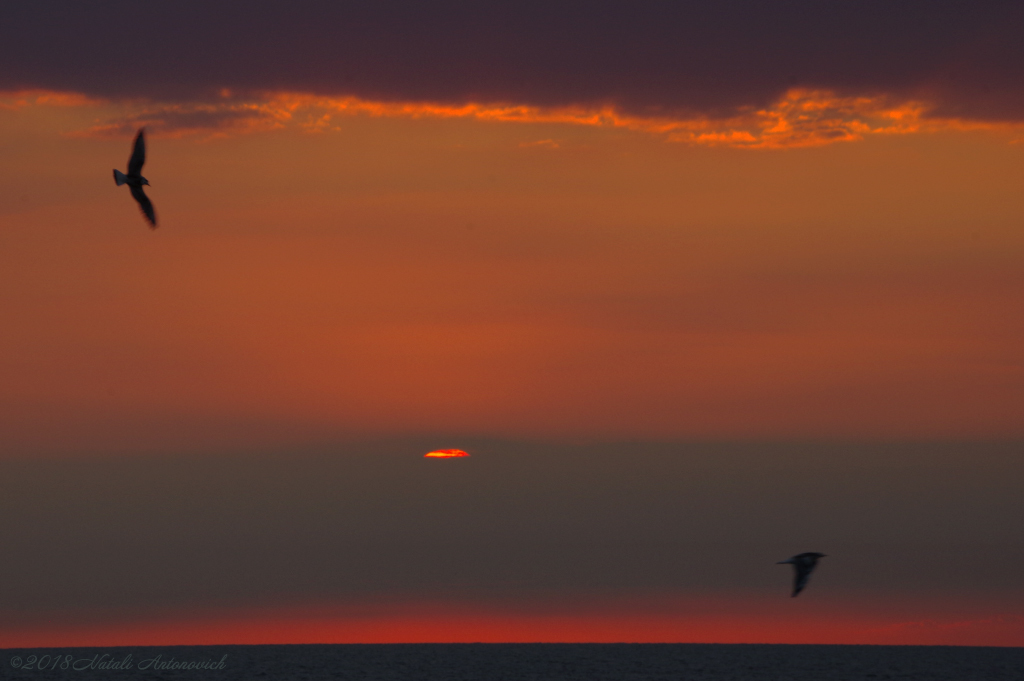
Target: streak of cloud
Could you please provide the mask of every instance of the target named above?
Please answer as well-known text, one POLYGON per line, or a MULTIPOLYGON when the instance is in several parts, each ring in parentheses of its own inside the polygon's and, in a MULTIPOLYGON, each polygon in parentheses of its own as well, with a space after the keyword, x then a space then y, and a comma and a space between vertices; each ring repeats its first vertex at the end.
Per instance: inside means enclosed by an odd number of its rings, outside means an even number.
POLYGON ((103 100, 94 99, 78 93, 68 92, 59 92, 43 90, 28 90, 24 91, 0 92, 0 109, 15 111, 35 106, 68 107, 99 106, 103 104, 103 100))
MULTIPOLYGON (((312 133, 340 130, 346 117, 359 116, 414 119, 465 119, 491 123, 568 125, 616 129, 659 136, 668 141, 695 145, 758 149, 778 149, 820 146, 860 140, 876 135, 895 135, 956 130, 1019 130, 1019 124, 982 122, 930 116, 931 106, 924 101, 896 101, 884 96, 842 97, 833 92, 793 89, 764 109, 745 108, 723 117, 677 117, 632 115, 610 106, 595 108, 576 107, 546 108, 523 104, 481 103, 446 104, 420 101, 396 102, 373 101, 352 97, 327 97, 298 93, 266 93, 262 97, 245 100, 233 99, 228 92, 220 101, 183 103, 111 102, 112 113, 92 126, 70 133, 77 137, 125 137, 143 125, 158 135, 176 137, 195 135, 218 137, 296 127, 312 133)), ((102 106, 102 102, 77 93, 38 92, 27 95, 18 93, 0 94, 0 106, 17 109, 29 106, 102 106)), ((520 144, 558 149, 559 143, 550 139, 520 144)))

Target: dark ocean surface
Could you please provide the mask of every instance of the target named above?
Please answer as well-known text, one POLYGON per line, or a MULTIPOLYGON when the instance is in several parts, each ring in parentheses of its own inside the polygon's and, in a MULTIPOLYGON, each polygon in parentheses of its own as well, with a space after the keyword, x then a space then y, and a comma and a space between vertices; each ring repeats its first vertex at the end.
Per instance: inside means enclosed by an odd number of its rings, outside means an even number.
POLYGON ((2 679, 208 679, 247 681, 266 679, 285 681, 329 679, 399 681, 569 681, 805 681, 889 679, 924 681, 1024 681, 1024 648, 898 646, 679 644, 458 644, 278 645, 130 647, 2 650, 2 679), (193 665, 193 669, 167 669, 181 663, 193 665))

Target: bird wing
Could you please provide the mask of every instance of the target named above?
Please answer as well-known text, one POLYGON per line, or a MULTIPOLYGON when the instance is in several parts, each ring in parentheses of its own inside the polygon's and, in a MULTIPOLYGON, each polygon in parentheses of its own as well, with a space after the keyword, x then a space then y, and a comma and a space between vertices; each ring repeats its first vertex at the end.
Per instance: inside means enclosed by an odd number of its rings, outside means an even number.
POLYGON ((144 129, 140 129, 137 134, 134 143, 133 152, 128 162, 127 171, 127 175, 141 175, 142 168, 145 162, 146 151, 145 146, 144 129))
POLYGON ((813 566, 809 566, 803 563, 795 563, 794 568, 795 572, 794 577, 794 587, 792 597, 797 596, 805 587, 808 581, 813 566))
POLYGON ((138 203, 140 208, 150 224, 152 229, 157 227, 154 207, 141 186, 131 185, 130 190, 133 197, 138 203))
POLYGON ((794 590, 792 595, 794 597, 804 589, 809 579, 810 574, 815 568, 817 564, 819 554, 811 553, 804 553, 792 558, 795 571, 794 582, 794 590))

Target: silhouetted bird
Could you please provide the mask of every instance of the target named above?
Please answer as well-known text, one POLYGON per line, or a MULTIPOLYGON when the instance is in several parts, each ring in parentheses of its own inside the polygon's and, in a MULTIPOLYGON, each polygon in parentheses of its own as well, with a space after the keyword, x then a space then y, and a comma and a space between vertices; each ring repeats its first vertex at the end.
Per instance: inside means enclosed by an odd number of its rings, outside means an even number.
POLYGON ((115 169, 113 173, 116 185, 128 184, 133 197, 138 203, 144 215, 154 230, 157 226, 154 208, 151 202, 144 192, 143 185, 149 185, 148 180, 140 174, 145 161, 145 146, 144 129, 140 129, 136 136, 132 154, 128 162, 126 175, 115 169))
POLYGON ((793 564, 795 573, 794 578, 794 585, 792 597, 797 596, 805 587, 809 578, 810 574, 816 566, 819 559, 827 555, 815 552, 806 552, 797 555, 787 560, 778 562, 777 564, 793 564))

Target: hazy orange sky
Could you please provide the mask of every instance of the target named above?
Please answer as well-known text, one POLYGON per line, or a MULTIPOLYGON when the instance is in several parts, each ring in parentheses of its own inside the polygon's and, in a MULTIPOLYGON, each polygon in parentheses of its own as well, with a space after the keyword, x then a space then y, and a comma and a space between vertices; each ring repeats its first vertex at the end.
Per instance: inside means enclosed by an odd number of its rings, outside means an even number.
POLYGON ((834 3, 825 11, 749 3, 537 3, 382 2, 362 7, 322 2, 181 3, 127 10, 114 0, 87 7, 54 0, 59 12, 31 5, 0 7, 0 393, 0 545, 17 548, 0 566, 0 646, 379 641, 709 641, 1024 645, 1024 545, 1021 538, 1024 411, 1024 64, 1019 48, 1024 10, 1001 4, 834 3), (160 226, 152 232, 111 170, 124 170, 138 128, 148 130, 145 174, 160 226), (829 554, 800 598, 789 599, 790 568, 773 564, 803 550, 829 554), (454 448, 471 456, 439 461, 423 454, 454 448))
POLYGON ((90 123, 122 113, 114 104, 32 104, 0 111, 4 140, 3 313, 3 400, 9 452, 179 446, 177 441, 254 444, 278 431, 287 440, 346 434, 449 432, 556 438, 910 437, 1013 438, 1023 434, 1022 292, 1024 150, 1012 129, 867 135, 861 140, 794 149, 749 149, 670 142, 663 135, 598 126, 345 114, 328 130, 312 132, 297 124, 247 132, 214 129, 176 136, 151 134, 146 172, 162 226, 154 233, 140 228, 136 205, 95 166, 124 167, 131 135, 88 134, 90 123))

